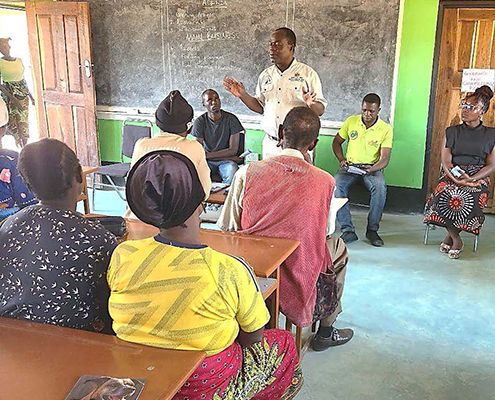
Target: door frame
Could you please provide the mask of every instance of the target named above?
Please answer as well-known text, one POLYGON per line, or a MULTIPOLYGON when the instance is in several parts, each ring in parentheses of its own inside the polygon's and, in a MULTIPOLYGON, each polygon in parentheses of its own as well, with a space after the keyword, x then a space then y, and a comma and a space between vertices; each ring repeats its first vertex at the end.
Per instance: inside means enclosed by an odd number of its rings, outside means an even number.
POLYGON ((443 31, 443 27, 444 13, 445 9, 456 8, 490 8, 495 9, 495 1, 479 0, 440 0, 438 10, 437 26, 435 40, 432 74, 429 101, 425 151, 425 157, 423 178, 422 187, 426 197, 430 195, 427 191, 431 152, 431 144, 433 136, 433 130, 435 103, 437 87, 440 52, 441 39, 443 31))

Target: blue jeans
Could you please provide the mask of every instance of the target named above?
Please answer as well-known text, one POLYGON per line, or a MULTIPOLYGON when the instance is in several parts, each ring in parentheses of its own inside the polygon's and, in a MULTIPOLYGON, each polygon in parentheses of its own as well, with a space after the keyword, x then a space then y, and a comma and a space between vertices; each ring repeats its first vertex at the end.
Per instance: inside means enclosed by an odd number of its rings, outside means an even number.
MULTIPOLYGON (((384 176, 383 171, 378 171, 362 176, 362 178, 366 187, 371 194, 370 207, 368 215, 368 221, 367 230, 378 231, 380 220, 381 220, 386 199, 387 189, 384 176)), ((335 197, 348 197, 348 189, 357 179, 361 178, 361 176, 348 173, 342 169, 337 172, 335 176, 336 184, 335 197)), ((337 220, 341 228, 341 232, 355 231, 351 216, 349 201, 337 213, 337 220)))
POLYGON ((206 161, 210 169, 212 174, 220 175, 223 183, 230 185, 235 174, 238 169, 238 165, 234 161, 228 160, 223 160, 219 161, 206 161))

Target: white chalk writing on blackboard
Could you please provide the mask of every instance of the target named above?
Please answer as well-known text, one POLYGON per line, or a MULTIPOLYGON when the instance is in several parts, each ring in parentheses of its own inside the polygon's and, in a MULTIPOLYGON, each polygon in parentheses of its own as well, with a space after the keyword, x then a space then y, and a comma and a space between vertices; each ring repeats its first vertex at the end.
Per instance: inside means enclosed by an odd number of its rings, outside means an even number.
POLYGON ((226 0, 203 0, 202 2, 202 6, 207 7, 222 7, 226 8, 228 6, 226 0))

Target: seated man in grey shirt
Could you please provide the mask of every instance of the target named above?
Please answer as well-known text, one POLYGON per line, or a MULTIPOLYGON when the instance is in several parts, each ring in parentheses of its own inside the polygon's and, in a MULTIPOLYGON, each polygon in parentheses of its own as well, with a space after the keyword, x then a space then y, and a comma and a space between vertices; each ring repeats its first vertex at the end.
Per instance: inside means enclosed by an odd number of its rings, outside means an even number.
POLYGON ((202 104, 208 111, 195 120, 191 134, 202 144, 206 153, 207 162, 212 174, 219 174, 223 183, 230 184, 241 160, 238 156, 244 152, 244 129, 239 120, 234 114, 221 110, 221 102, 218 93, 212 89, 208 89, 202 93, 202 104))

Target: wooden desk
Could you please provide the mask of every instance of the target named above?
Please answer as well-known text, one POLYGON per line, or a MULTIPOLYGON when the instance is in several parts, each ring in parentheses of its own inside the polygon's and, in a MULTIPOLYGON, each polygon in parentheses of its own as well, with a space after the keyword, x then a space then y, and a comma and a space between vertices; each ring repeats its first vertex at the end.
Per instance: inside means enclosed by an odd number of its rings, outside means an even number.
MULTIPOLYGON (((205 229, 201 229, 200 234, 200 238, 201 242, 220 252, 242 257, 252 266, 257 276, 264 277, 270 277, 278 268, 285 259, 299 246, 299 242, 291 239, 270 238, 231 232, 227 232, 205 229)), ((126 219, 128 234, 125 240, 135 240, 147 238, 157 235, 159 232, 158 228, 144 223, 135 219, 126 219)))
POLYGON ((276 279, 272 278, 268 278, 258 277, 258 280, 262 294, 264 300, 267 300, 271 295, 273 293, 278 289, 278 283, 276 279))
POLYGON ((264 277, 271 277, 274 272, 277 272, 279 267, 287 258, 299 245, 298 241, 289 239, 271 238, 253 235, 204 229, 201 229, 200 236, 201 242, 220 252, 242 257, 252 266, 257 276, 264 277))
POLYGON ((139 400, 166 400, 171 399, 203 360, 205 356, 205 352, 160 349, 126 342, 112 336, 0 317, 0 375, 1 399, 63 400, 81 375, 101 375, 117 377, 145 378, 147 381, 139 400))
POLYGON ((87 184, 87 175, 88 175, 99 170, 99 167, 94 167, 84 166, 82 167, 83 173, 83 190, 80 196, 78 197, 77 202, 82 201, 83 201, 85 214, 89 214, 90 212, 89 198, 87 184))
POLYGON ((272 238, 229 232, 201 229, 200 234, 200 241, 205 244, 218 251, 223 253, 230 254, 244 258, 253 268, 258 277, 274 279, 276 283, 271 290, 271 294, 263 297, 267 302, 271 314, 270 325, 271 328, 278 328, 279 306, 279 284, 280 280, 279 271, 279 267, 285 260, 299 245, 298 241, 288 239, 272 238))
MULTIPOLYGON (((299 245, 298 241, 288 239, 272 238, 229 232, 201 229, 200 236, 201 242, 220 252, 242 257, 252 266, 255 272, 258 277, 275 279, 276 284, 271 287, 267 296, 263 297, 268 300, 271 316, 270 326, 278 328, 279 301, 279 267, 283 262, 299 245)), ((159 232, 158 228, 152 226, 137 220, 126 219, 128 233, 127 240, 133 240, 146 238, 154 236, 159 232)))
POLYGON ((223 205, 227 196, 227 194, 224 189, 221 190, 217 192, 213 193, 212 192, 206 201, 208 203, 223 205))

